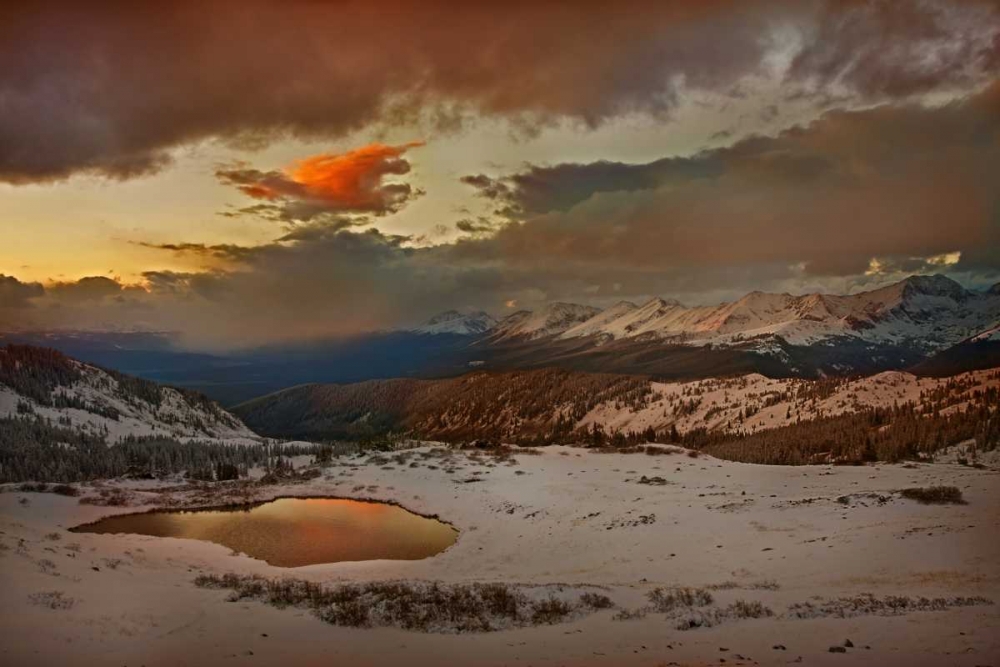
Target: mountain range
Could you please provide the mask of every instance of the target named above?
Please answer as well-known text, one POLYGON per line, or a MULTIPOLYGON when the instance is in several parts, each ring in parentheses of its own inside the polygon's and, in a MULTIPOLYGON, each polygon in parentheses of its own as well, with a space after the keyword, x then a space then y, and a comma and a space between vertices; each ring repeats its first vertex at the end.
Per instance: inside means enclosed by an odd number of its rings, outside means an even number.
MULTIPOLYGON (((641 304, 622 301, 602 310, 578 304, 554 303, 536 311, 517 311, 484 330, 488 317, 483 313, 465 316, 450 312, 451 333, 467 329, 476 340, 470 344, 504 366, 534 366, 573 360, 572 367, 590 370, 663 373, 670 375, 679 354, 688 360, 696 350, 726 366, 747 361, 757 371, 794 374, 869 372, 916 365, 953 346, 976 342, 996 342, 1000 315, 1000 286, 984 292, 971 291, 943 275, 913 276, 880 289, 848 295, 815 294, 795 295, 752 292, 736 301, 716 305, 688 307, 677 301, 654 298, 641 304), (678 346, 688 348, 686 355, 677 350, 678 346), (756 360, 743 357, 748 353, 758 356, 756 360)), ((430 323, 413 331, 434 333, 430 323)))
POLYGON ((920 375, 946 376, 959 372, 1000 366, 1000 284, 984 292, 969 290, 944 276, 916 276, 879 289, 850 295, 810 294, 800 296, 754 292, 727 304, 689 307, 668 299, 651 299, 642 304, 623 301, 603 309, 572 303, 552 303, 534 311, 521 310, 499 319, 485 312, 446 311, 417 327, 356 334, 352 337, 285 343, 215 354, 192 352, 166 334, 107 332, 25 332, 0 335, 0 343, 17 343, 56 348, 77 359, 156 381, 197 390, 228 406, 299 384, 366 381, 371 379, 456 377, 476 368, 496 371, 545 368, 644 375, 666 380, 688 380, 757 372, 772 378, 868 374, 891 370, 908 370, 920 375))

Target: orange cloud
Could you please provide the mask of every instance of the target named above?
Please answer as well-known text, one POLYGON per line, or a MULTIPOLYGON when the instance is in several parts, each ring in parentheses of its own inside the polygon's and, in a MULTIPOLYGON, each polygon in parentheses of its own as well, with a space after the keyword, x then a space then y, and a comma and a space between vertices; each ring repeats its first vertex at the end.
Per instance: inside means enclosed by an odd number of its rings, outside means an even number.
MULTIPOLYGON (((390 176, 401 176, 410 172, 410 164, 403 156, 409 149, 425 145, 421 140, 395 146, 372 144, 341 154, 326 153, 307 157, 295 162, 283 171, 264 172, 241 165, 235 168, 219 170, 216 174, 220 181, 233 186, 252 198, 280 203, 272 205, 277 209, 268 213, 285 220, 307 220, 321 213, 370 213, 381 215, 396 211, 417 193, 406 183, 386 183, 384 179, 390 176)), ((253 213, 260 213, 256 206, 253 213)))
POLYGON ((388 146, 381 144, 373 144, 342 154, 321 154, 300 160, 286 171, 293 181, 304 186, 309 194, 315 198, 327 200, 341 204, 349 208, 362 210, 376 208, 381 204, 384 196, 383 178, 390 175, 403 175, 409 172, 411 166, 402 156, 408 149, 425 145, 421 140, 398 146, 388 146))

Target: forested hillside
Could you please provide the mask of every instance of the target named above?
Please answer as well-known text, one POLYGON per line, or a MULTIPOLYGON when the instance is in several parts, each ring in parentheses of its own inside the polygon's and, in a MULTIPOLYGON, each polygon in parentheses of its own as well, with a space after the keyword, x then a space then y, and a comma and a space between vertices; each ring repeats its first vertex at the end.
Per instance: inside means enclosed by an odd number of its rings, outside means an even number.
POLYGON ((392 433, 453 442, 480 440, 531 445, 574 443, 600 447, 625 447, 647 442, 678 443, 728 459, 760 463, 854 462, 914 458, 960 442, 972 442, 982 451, 997 447, 1000 371, 981 371, 945 379, 923 378, 895 371, 865 378, 771 379, 757 374, 692 382, 660 383, 643 377, 547 370, 500 373, 478 372, 456 379, 375 381, 349 385, 304 385, 238 406, 235 410, 254 429, 269 436, 320 439, 363 438, 392 433))
POLYGON ((9 345, 0 348, 0 482, 25 480, 70 481, 118 475, 139 470, 144 474, 184 470, 203 476, 216 465, 244 466, 254 459, 262 440, 239 420, 206 397, 191 391, 160 386, 153 382, 84 364, 53 350, 31 346, 9 345))
POLYGON ((259 433, 274 437, 326 439, 366 437, 391 432, 413 432, 429 439, 456 440, 483 438, 522 440, 535 438, 544 439, 555 433, 569 435, 576 422, 597 405, 606 402, 637 407, 643 405, 651 390, 648 378, 619 375, 580 373, 555 369, 533 371, 478 372, 457 378, 434 380, 404 379, 373 381, 347 385, 303 385, 236 406, 233 411, 259 433))

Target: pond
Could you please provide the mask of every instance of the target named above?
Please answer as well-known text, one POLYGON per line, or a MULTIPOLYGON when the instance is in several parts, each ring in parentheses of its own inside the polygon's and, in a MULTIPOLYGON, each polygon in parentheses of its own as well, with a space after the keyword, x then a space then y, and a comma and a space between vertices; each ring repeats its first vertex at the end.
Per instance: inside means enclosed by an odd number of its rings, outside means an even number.
POLYGON ((217 543, 279 567, 296 567, 316 564, 380 559, 415 560, 433 556, 445 550, 456 541, 458 532, 446 523, 417 515, 397 506, 383 503, 324 498, 283 498, 248 507, 232 507, 185 511, 161 511, 113 516, 70 529, 77 533, 128 534, 195 539, 217 543))

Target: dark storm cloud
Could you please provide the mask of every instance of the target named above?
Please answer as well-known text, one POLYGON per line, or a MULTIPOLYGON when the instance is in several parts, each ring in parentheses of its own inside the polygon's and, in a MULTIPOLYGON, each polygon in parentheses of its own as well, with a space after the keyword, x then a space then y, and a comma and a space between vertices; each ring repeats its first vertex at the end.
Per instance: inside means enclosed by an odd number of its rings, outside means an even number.
POLYGON ((789 74, 789 83, 807 86, 810 95, 905 96, 976 81, 995 69, 1000 52, 996 0, 957 2, 850 2, 842 0, 680 0, 558 3, 550 2, 475 3, 305 2, 125 3, 97 0, 87 3, 37 2, 4 11, 0 30, 0 181, 19 183, 53 181, 84 172, 122 180, 151 173, 168 163, 173 148, 214 137, 235 146, 260 148, 278 136, 332 137, 377 123, 428 115, 443 128, 454 128, 468 115, 506 117, 525 129, 564 117, 592 126, 635 111, 668 118, 682 89, 729 92, 748 74, 758 74, 780 45, 777 31, 793 32, 803 43, 789 74))
POLYGON ((100 300, 106 297, 119 295, 123 288, 122 284, 116 280, 101 276, 90 276, 74 281, 54 283, 48 287, 48 294, 61 300, 75 302, 100 300))
POLYGON ((500 212, 507 216, 521 217, 557 211, 566 211, 598 192, 630 191, 650 189, 666 185, 673 181, 682 182, 718 175, 722 167, 709 156, 702 156, 694 159, 682 158, 667 158, 647 164, 639 165, 605 161, 586 164, 567 163, 546 167, 532 166, 526 171, 499 178, 492 178, 481 174, 461 178, 462 182, 475 187, 481 196, 497 201, 500 212))
POLYGON ((826 4, 804 49, 795 56, 789 74, 793 78, 808 80, 822 88, 838 85, 850 88, 869 98, 903 97, 944 88, 957 88, 980 80, 984 73, 995 74, 997 60, 1000 56, 1000 31, 997 24, 999 4, 994 0, 947 2, 910 2, 895 0, 838 0, 826 4))
POLYGON ((586 262, 604 265, 666 267, 745 266, 770 263, 803 264, 806 272, 816 275, 850 275, 864 272, 872 258, 915 258, 961 251, 963 264, 1000 265, 1000 192, 995 174, 1000 173, 1000 82, 980 93, 940 107, 884 106, 864 111, 830 112, 806 127, 793 128, 774 137, 754 137, 725 148, 636 166, 602 162, 538 167, 494 179, 478 178, 476 184, 520 216, 521 224, 504 226, 488 244, 462 244, 457 250, 475 257, 501 255, 511 262, 586 262))
POLYGON ((11 276, 0 274, 0 313, 8 309, 12 310, 26 307, 30 305, 32 299, 40 297, 45 293, 42 285, 38 283, 25 283, 11 276))

